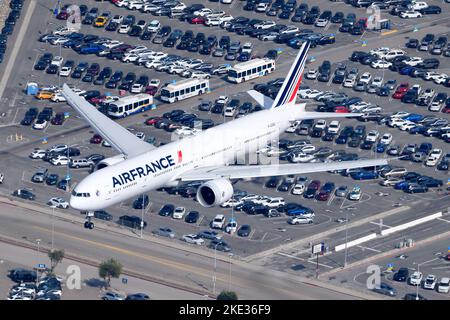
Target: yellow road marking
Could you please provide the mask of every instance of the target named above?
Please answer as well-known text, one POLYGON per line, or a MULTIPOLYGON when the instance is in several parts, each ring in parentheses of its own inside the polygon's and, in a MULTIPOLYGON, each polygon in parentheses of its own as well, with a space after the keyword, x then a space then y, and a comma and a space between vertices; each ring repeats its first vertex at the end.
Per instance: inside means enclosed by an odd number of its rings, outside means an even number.
POLYGON ((388 35, 398 32, 398 31, 399 30, 396 29, 392 30, 381 33, 382 36, 388 35))

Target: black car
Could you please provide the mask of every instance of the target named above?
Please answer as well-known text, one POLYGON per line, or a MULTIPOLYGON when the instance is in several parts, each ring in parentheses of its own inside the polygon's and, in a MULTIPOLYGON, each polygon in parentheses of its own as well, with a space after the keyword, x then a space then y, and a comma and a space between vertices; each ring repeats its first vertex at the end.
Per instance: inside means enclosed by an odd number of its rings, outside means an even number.
POLYGON ((150 298, 147 294, 141 293, 137 293, 135 294, 131 294, 126 296, 125 300, 150 300, 150 298))
POLYGON ((248 237, 250 234, 252 230, 250 225, 242 225, 238 230, 237 235, 243 237, 248 237))
POLYGON ((276 188, 280 182, 280 178, 278 177, 272 177, 265 183, 265 187, 268 188, 276 188))
POLYGON ((409 276, 409 272, 408 268, 400 268, 397 273, 394 274, 393 279, 395 281, 402 282, 406 282, 409 276))
POLYGON ((35 200, 36 196, 31 192, 27 190, 23 189, 18 189, 13 192, 12 195, 23 199, 30 200, 35 200))
POLYGON ((14 270, 10 270, 9 276, 11 280, 18 283, 27 282, 36 282, 37 276, 37 275, 36 271, 29 270, 23 269, 12 269, 14 270))
POLYGON ((414 48, 414 49, 418 47, 419 45, 419 40, 417 39, 412 38, 410 39, 409 39, 405 46, 408 48, 414 48))
POLYGON ((190 223, 197 223, 197 222, 199 218, 199 212, 197 211, 190 211, 186 217, 185 218, 185 222, 190 223))
POLYGON ((140 218, 136 216, 131 216, 125 215, 120 217, 118 223, 121 225, 136 229, 141 229, 141 222, 143 222, 143 227, 144 229, 147 225, 147 223, 146 221, 142 221, 141 218, 140 218))
POLYGON ((45 181, 46 184, 49 185, 56 185, 58 181, 59 177, 58 174, 51 174, 49 175, 48 175, 45 181))
POLYGON ((148 195, 140 195, 133 203, 133 208, 136 209, 142 209, 147 207, 149 203, 149 199, 148 195))
POLYGON ((94 162, 94 164, 96 164, 102 160, 105 159, 105 156, 100 154, 92 154, 90 155, 86 158, 86 159, 90 161, 94 162))
POLYGON ((159 211, 159 215, 162 216, 171 216, 173 213, 175 208, 174 205, 170 204, 165 204, 159 211))
POLYGON ((98 219, 109 221, 111 221, 113 218, 113 216, 107 212, 103 210, 96 210, 98 211, 94 211, 94 217, 98 219))
POLYGON ((231 251, 231 247, 225 242, 221 240, 212 240, 208 246, 209 248, 224 252, 229 252, 231 251))

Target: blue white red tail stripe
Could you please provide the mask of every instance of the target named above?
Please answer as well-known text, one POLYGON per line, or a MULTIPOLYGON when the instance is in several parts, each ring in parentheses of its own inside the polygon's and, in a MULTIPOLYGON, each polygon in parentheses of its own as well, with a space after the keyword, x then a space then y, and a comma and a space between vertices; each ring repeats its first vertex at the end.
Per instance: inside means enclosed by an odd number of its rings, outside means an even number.
POLYGON ((290 103, 294 101, 296 97, 299 87, 301 83, 305 64, 307 59, 307 54, 310 46, 309 42, 305 42, 301 47, 299 52, 284 82, 273 103, 272 108, 279 107, 290 103))

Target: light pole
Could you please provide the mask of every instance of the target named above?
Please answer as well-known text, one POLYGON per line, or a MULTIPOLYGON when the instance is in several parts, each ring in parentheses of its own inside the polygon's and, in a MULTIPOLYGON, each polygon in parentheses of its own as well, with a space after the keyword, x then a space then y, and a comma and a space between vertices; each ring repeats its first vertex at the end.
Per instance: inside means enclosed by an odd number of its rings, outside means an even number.
POLYGON ((37 247, 37 265, 38 263, 36 270, 36 287, 38 284, 38 280, 39 276, 38 278, 39 272, 39 247, 41 240, 42 239, 36 239, 37 247))
POLYGON ((343 269, 344 268, 347 266, 347 252, 348 246, 347 247, 348 238, 348 210, 346 210, 346 214, 345 231, 345 248, 344 265, 343 269))
POLYGON ((140 234, 141 239, 143 236, 144 220, 143 221, 144 213, 144 193, 142 196, 142 205, 141 216, 141 220, 140 225, 141 223, 140 234))
POLYGON ((228 291, 230 291, 231 281, 231 260, 233 255, 231 252, 229 255, 229 276, 228 287, 228 291))
POLYGON ((216 255, 217 249, 217 245, 220 243, 217 243, 214 247, 214 265, 213 282, 213 295, 215 295, 216 283, 216 276, 217 262, 216 255))
POLYGON ((52 223, 52 233, 51 238, 52 236, 51 241, 51 249, 53 252, 54 246, 54 213, 55 207, 52 207, 52 219, 51 217, 52 223))

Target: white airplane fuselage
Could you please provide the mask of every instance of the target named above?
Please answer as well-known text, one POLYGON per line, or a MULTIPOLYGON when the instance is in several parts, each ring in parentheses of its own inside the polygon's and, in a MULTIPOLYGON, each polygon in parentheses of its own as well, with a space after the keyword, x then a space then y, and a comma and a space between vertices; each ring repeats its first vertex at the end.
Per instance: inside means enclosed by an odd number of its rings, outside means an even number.
POLYGON ((241 159, 247 154, 254 154, 256 150, 264 147, 271 141, 278 139, 279 134, 289 127, 292 121, 300 118, 305 105, 287 105, 279 108, 263 110, 208 129, 192 136, 171 142, 156 149, 122 161, 94 172, 85 178, 76 185, 70 199, 70 204, 73 208, 84 211, 100 210, 136 196, 161 187, 174 185, 178 183, 177 178, 180 174, 203 167, 215 167, 235 163, 236 158, 241 159), (81 194, 90 195, 85 197, 74 194, 81 194))

